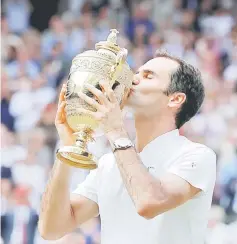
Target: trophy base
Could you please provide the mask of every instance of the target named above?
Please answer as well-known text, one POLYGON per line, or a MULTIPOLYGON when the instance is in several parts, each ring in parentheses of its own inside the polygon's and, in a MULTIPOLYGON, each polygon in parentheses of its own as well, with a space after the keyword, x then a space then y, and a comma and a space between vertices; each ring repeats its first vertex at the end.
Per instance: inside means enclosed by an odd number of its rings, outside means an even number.
POLYGON ((68 165, 78 168, 86 169, 90 170, 98 168, 97 167, 97 161, 96 157, 91 154, 85 150, 82 149, 76 146, 67 146, 60 148, 57 152, 56 157, 62 162, 68 165))

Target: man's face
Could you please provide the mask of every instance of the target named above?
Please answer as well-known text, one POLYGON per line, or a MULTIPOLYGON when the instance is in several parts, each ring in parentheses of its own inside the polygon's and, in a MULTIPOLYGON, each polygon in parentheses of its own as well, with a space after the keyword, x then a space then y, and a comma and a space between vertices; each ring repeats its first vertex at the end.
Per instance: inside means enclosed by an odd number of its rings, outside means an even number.
POLYGON ((177 62, 167 58, 163 57, 158 57, 148 61, 148 62, 141 66, 135 75, 133 84, 134 84, 127 101, 127 105, 133 109, 135 114, 137 113, 147 115, 153 115, 162 113, 162 111, 167 111, 168 105, 170 98, 166 95, 164 93, 167 89, 170 83, 170 79, 171 73, 175 71, 180 66, 177 62))

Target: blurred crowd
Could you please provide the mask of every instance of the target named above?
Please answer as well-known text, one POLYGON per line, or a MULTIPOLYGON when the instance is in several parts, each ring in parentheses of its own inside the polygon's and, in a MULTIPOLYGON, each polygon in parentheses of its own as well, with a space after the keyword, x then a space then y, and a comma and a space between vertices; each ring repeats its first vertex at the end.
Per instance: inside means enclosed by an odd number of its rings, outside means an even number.
MULTIPOLYGON (((218 155, 217 180, 213 198, 213 204, 210 214, 206 244, 232 244, 237 243, 237 106, 237 0, 159 0, 135 1, 107 0, 60 0, 58 6, 58 12, 50 18, 47 29, 40 31, 31 25, 30 16, 33 8, 28 0, 5 0, 2 7, 1 24, 1 153, 1 228, 2 244, 39 244, 48 243, 93 244, 100 243, 100 220, 96 218, 88 222, 71 234, 55 242, 47 242, 40 238, 37 229, 37 224, 41 198, 50 171, 54 162, 55 151, 58 146, 58 138, 54 123, 58 94, 62 84, 66 82, 72 58, 77 54, 89 49, 93 49, 96 42, 105 40, 111 28, 119 29, 119 45, 128 48, 128 63, 134 71, 153 56, 156 49, 165 49, 175 55, 184 59, 200 69, 202 73, 206 90, 206 99, 198 115, 185 125, 179 132, 192 140, 205 144, 214 150, 218 155)), ((99 135, 95 143, 90 146, 91 151, 99 157, 110 150, 106 139, 99 135)), ((71 189, 75 188, 89 173, 85 170, 73 169, 71 189)), ((126 113, 125 124, 132 139, 135 137, 132 113, 126 113)))

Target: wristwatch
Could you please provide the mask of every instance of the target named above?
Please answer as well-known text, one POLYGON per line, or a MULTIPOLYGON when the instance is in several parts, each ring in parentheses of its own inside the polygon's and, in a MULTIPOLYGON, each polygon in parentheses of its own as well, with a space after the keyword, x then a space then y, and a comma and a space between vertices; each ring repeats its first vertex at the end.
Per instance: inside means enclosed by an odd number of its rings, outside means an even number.
POLYGON ((127 138, 120 138, 118 139, 117 139, 113 142, 112 149, 114 153, 116 150, 124 150, 133 146, 133 144, 131 140, 127 138))

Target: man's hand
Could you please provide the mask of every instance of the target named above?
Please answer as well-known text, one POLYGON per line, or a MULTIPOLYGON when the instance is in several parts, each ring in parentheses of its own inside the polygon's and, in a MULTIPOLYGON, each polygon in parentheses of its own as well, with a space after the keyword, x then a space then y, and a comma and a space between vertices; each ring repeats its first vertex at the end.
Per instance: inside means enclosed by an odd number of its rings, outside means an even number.
POLYGON ((66 85, 64 84, 61 91, 59 96, 58 107, 55 120, 55 125, 57 129, 60 139, 60 140, 64 147, 65 146, 69 146, 74 144, 74 140, 73 131, 69 126, 66 119, 65 109, 66 103, 65 99, 66 85))
POLYGON ((101 126, 105 133, 108 133, 112 131, 123 130, 124 126, 123 121, 123 115, 116 97, 114 91, 110 88, 108 84, 104 82, 100 82, 100 85, 104 93, 102 92, 98 89, 91 85, 87 84, 85 86, 94 96, 96 99, 91 98, 85 94, 81 92, 78 93, 79 97, 81 98, 90 105, 94 107, 97 111, 95 112, 83 109, 77 109, 78 112, 90 114, 95 120, 99 122, 101 126))

